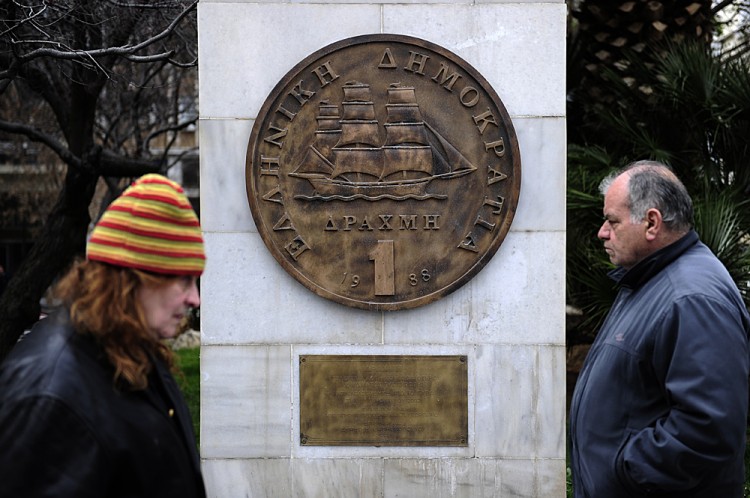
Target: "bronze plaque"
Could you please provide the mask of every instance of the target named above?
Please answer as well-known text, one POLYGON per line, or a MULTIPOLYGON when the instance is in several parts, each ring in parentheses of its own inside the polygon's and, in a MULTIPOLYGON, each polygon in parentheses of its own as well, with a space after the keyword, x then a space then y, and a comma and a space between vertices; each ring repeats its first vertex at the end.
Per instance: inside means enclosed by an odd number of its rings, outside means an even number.
POLYGON ((289 274, 318 295, 359 309, 394 310, 416 307, 436 300, 466 283, 491 259, 507 234, 517 206, 521 179, 520 156, 515 132, 503 104, 484 78, 469 64, 446 49, 420 39, 398 35, 368 35, 343 40, 319 50, 300 62, 278 83, 261 108, 249 140, 246 163, 246 184, 249 203, 256 226, 268 249, 289 274))
POLYGON ((467 361, 465 356, 324 355, 300 356, 300 441, 302 445, 353 446, 467 446, 468 434, 467 361))

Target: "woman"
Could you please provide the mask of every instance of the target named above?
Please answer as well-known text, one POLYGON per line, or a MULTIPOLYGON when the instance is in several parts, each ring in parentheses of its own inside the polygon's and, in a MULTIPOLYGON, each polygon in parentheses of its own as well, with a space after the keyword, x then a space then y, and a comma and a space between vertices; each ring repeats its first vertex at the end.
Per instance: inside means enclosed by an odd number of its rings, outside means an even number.
POLYGON ((205 497, 205 492, 189 412, 170 371, 173 356, 162 340, 176 336, 190 308, 200 304, 196 282, 204 267, 205 257, 199 222, 180 186, 163 176, 150 174, 140 178, 110 205, 94 229, 87 244, 87 260, 76 264, 62 279, 55 290, 64 307, 40 322, 18 343, 0 368, 0 484, 6 496, 115 497, 205 497))

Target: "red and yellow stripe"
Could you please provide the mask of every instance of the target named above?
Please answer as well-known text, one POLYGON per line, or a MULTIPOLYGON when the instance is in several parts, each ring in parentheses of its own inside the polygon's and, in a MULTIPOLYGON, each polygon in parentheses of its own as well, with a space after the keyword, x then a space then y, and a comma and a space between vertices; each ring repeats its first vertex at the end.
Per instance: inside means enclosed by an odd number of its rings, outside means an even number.
POLYGON ((183 275, 201 275, 205 266, 205 253, 199 221, 182 188, 176 183, 161 175, 149 174, 140 178, 109 206, 93 230, 87 244, 87 259, 164 274, 183 275))

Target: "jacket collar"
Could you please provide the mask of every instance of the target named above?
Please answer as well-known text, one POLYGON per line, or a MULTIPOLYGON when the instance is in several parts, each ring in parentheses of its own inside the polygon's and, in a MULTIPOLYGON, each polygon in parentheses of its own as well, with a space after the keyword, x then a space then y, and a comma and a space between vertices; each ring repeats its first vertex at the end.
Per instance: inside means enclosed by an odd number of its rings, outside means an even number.
POLYGON ((622 267, 618 267, 608 273, 608 276, 617 282, 620 286, 633 289, 638 288, 644 284, 655 275, 685 252, 689 248, 699 242, 699 238, 696 232, 691 229, 686 235, 673 243, 655 252, 628 270, 622 267))

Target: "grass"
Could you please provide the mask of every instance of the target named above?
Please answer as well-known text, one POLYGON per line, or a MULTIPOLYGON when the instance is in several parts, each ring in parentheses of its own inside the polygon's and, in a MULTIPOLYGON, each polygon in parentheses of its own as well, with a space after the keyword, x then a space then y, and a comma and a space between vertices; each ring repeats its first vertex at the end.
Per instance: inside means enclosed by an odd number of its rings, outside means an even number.
POLYGON ((196 443, 200 443, 200 347, 188 348, 175 351, 175 362, 182 374, 177 374, 176 379, 186 400, 192 419, 194 431, 196 438, 196 443))

